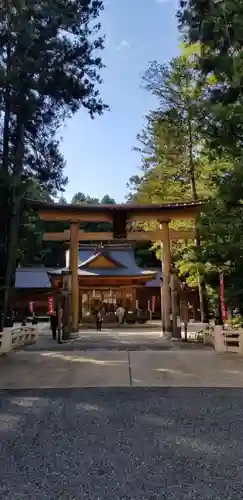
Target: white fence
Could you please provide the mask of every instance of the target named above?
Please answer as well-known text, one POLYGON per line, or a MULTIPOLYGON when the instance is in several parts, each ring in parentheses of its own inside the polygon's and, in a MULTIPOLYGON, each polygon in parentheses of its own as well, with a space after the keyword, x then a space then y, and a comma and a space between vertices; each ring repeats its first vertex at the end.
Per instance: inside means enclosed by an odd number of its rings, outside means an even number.
POLYGON ((211 326, 209 326, 205 331, 204 329, 203 336, 203 341, 205 345, 210 345, 214 347, 215 337, 215 332, 213 327, 211 326))
POLYGON ((232 353, 243 354, 243 329, 235 329, 226 325, 224 329, 220 326, 208 327, 210 328, 204 332, 204 343, 208 345, 212 345, 217 353, 221 353, 230 352, 232 353))
POLYGON ((7 328, 2 332, 0 332, 0 355, 4 355, 9 353, 13 351, 29 345, 37 343, 38 333, 37 328, 31 327, 21 327, 19 328, 7 328))

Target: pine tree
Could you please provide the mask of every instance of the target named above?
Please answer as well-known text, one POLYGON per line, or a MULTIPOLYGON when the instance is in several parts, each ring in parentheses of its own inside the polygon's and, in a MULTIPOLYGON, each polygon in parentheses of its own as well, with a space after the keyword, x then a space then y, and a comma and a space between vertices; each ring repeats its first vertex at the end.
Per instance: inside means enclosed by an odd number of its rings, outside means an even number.
POLYGON ((65 181, 63 177, 63 162, 59 154, 55 134, 59 126, 66 117, 78 110, 80 106, 85 107, 92 117, 103 112, 106 107, 101 100, 97 87, 101 82, 100 73, 102 62, 96 51, 103 48, 103 40, 98 34, 100 26, 96 21, 102 8, 102 0, 54 0, 50 3, 46 0, 13 0, 9 2, 2 2, 0 12, 0 48, 1 52, 0 73, 1 77, 0 106, 3 134, 1 143, 2 163, 0 171, 1 224, 0 231, 1 236, 0 302, 1 308, 6 309, 15 264, 21 200, 25 193, 25 180, 30 176, 48 184, 48 189, 59 189, 65 181), (55 168, 49 169, 48 160, 55 157, 55 168))
MULTIPOLYGON (((196 52, 186 50, 183 55, 174 59, 167 65, 161 65, 156 62, 151 64, 144 78, 146 88, 158 98, 159 106, 157 110, 150 113, 147 119, 147 124, 142 134, 138 137, 141 145, 138 149, 142 157, 142 170, 140 179, 132 177, 132 188, 135 180, 135 199, 140 202, 164 202, 187 201, 201 199, 206 200, 217 192, 216 178, 231 171, 232 166, 229 162, 216 159, 210 161, 206 142, 202 131, 198 125, 203 108, 205 88, 211 85, 210 81, 205 82, 203 88, 199 83, 199 77, 197 69, 197 61, 198 47, 196 52)), ((196 281, 199 281, 200 303, 203 318, 207 317, 206 293, 204 279, 205 266, 199 263, 202 254, 199 226, 196 225, 196 245, 183 246, 179 242, 174 247, 175 256, 180 263, 180 271, 184 274, 186 268, 190 278, 193 270, 193 280, 195 285, 195 269, 196 271, 196 281)))
POLYGON ((211 84, 204 96, 204 105, 206 112, 201 115, 200 125, 209 144, 212 154, 223 154, 242 161, 242 151, 241 144, 243 132, 242 121, 243 100, 242 93, 243 69, 242 59, 243 35, 242 23, 243 15, 243 4, 242 0, 235 2, 231 0, 213 0, 209 2, 199 2, 195 0, 186 1, 182 0, 180 9, 178 13, 179 27, 184 36, 186 43, 190 44, 199 43, 201 48, 197 64, 200 76, 200 81, 204 82, 210 76, 211 84))

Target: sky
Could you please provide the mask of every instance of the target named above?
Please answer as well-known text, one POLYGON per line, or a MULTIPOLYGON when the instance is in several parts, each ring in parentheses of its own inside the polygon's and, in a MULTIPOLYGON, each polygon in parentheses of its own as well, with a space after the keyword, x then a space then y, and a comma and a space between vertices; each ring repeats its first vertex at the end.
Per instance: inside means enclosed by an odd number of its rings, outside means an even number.
POLYGON ((61 132, 62 140, 61 147, 66 163, 66 174, 69 180, 65 195, 69 202, 76 192, 82 192, 90 196, 102 198, 104 194, 110 194, 118 203, 123 202, 128 191, 126 185, 132 175, 139 173, 140 156, 132 150, 136 144, 136 137, 145 122, 145 116, 148 111, 157 106, 154 98, 145 90, 141 86, 141 79, 148 66, 149 61, 156 60, 162 63, 168 61, 178 53, 179 35, 177 30, 176 13, 178 4, 177 0, 105 0, 105 8, 101 15, 102 32, 106 35, 105 49, 102 53, 103 62, 107 66, 102 72, 103 82, 100 88, 101 96, 105 103, 109 105, 110 111, 92 120, 83 108, 69 120, 61 132))

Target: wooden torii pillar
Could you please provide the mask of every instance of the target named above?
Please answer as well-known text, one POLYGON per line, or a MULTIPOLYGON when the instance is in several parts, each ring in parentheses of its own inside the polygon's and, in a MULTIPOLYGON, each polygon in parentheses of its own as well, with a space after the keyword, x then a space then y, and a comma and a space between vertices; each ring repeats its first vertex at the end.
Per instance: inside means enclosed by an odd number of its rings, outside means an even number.
POLYGON ((70 226, 70 230, 69 263, 69 270, 71 274, 71 294, 72 299, 71 304, 72 329, 73 332, 77 332, 79 324, 79 293, 78 270, 78 257, 79 235, 79 224, 76 222, 72 222, 70 226))
POLYGON ((161 294, 163 297, 163 308, 162 306, 163 314, 163 324, 165 332, 167 333, 171 332, 170 310, 171 306, 170 283, 170 279, 171 259, 170 238, 169 225, 169 221, 164 221, 159 225, 162 230, 163 238, 161 242, 162 256, 162 265, 163 287, 163 293, 161 294))

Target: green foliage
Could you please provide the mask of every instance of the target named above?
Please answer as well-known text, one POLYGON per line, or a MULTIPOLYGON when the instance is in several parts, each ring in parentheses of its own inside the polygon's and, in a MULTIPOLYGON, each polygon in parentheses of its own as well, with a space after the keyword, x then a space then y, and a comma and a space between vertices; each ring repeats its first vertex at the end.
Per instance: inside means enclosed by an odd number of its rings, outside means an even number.
POLYGON ((71 201, 71 204, 95 204, 93 205, 99 204, 99 199, 97 198, 93 198, 89 196, 84 194, 85 193, 78 192, 78 193, 74 195, 71 201))
POLYGON ((197 64, 201 83, 210 77, 211 81, 204 94, 203 108, 206 113, 201 112, 200 126, 213 154, 230 155, 233 159, 242 157, 241 141, 242 137, 242 108, 243 104, 242 93, 243 62, 242 57, 243 35, 242 23, 243 13, 243 4, 242 0, 235 2, 231 0, 204 2, 193 0, 189 2, 182 0, 180 11, 178 12, 179 26, 184 35, 187 44, 200 43, 201 49, 197 64))
MULTIPOLYGON (((139 145, 137 149, 141 155, 141 173, 130 179, 128 198, 141 202, 153 202, 162 203, 176 201, 187 201, 198 198, 206 202, 196 224, 200 235, 200 246, 190 242, 173 244, 173 262, 182 280, 190 286, 197 286, 199 281, 206 281, 207 294, 211 305, 217 305, 219 290, 219 272, 224 272, 226 302, 232 307, 242 308, 243 290, 242 263, 243 254, 242 239, 243 229, 242 225, 243 215, 242 210, 243 174, 238 147, 230 150, 223 134, 220 140, 220 148, 215 147, 211 139, 211 124, 218 123, 218 107, 216 112, 212 97, 218 84, 218 73, 214 72, 203 74, 200 65, 202 50, 201 45, 183 45, 183 55, 173 60, 167 65, 152 63, 145 75, 146 88, 158 98, 158 109, 148 114, 146 126, 138 137, 139 145), (209 128, 205 127, 209 116, 209 128)), ((231 110, 231 118, 226 114, 231 123, 238 119, 238 107, 233 114, 231 110)), ((152 246, 157 256, 161 257, 160 242, 152 246)), ((179 222, 177 227, 188 228, 188 224, 179 222)), ((144 224, 144 229, 149 228, 148 224, 144 224)), ((221 117, 223 127, 223 113, 221 117)))
POLYGON ((2 2, 0 16, 0 76, 1 80, 0 95, 0 125, 3 132, 0 142, 0 212, 5 214, 0 220, 0 312, 6 308, 9 292, 14 282, 14 272, 18 248, 19 229, 22 215, 21 211, 29 180, 34 180, 53 196, 63 189, 67 181, 64 175, 64 161, 59 149, 56 133, 66 117, 70 116, 82 106, 87 109, 92 118, 101 113, 107 108, 100 97, 98 87, 101 82, 100 73, 103 65, 98 53, 103 47, 103 38, 99 36, 100 26, 97 19, 103 7, 102 0, 51 0, 26 0, 22 2, 14 0, 10 2, 2 2))
POLYGON ((97 87, 101 82, 99 71, 102 67, 101 59, 97 55, 97 50, 103 48, 103 39, 98 36, 99 24, 94 24, 102 7, 102 0, 75 0, 71 3, 67 0, 39 1, 27 0, 23 2, 15 1, 3 4, 0 17, 1 35, 0 39, 1 57, 0 70, 3 83, 0 102, 1 107, 4 133, 3 150, 3 159, 10 175, 15 173, 14 165, 17 151, 21 140, 22 148, 18 163, 19 174, 35 177, 41 184, 49 183, 48 188, 62 189, 65 180, 62 173, 64 166, 58 143, 55 139, 55 133, 65 117, 76 111, 81 105, 87 108, 92 117, 103 112, 106 107, 100 98, 97 87), (13 171, 9 170, 13 164, 13 171))
POLYGON ((112 205, 116 204, 116 203, 115 199, 111 197, 107 194, 106 193, 100 201, 100 204, 108 205, 112 205))
POLYGON ((232 318, 227 320, 227 323, 232 326, 231 327, 236 329, 241 328, 242 328, 243 322, 243 317, 239 315, 236 316, 232 318))
POLYGON ((150 269, 154 267, 159 268, 161 268, 161 260, 158 259, 155 254, 152 250, 150 244, 146 242, 142 242, 142 243, 138 242, 135 248, 135 256, 138 266, 142 268, 148 268, 150 269))
POLYGON ((183 0, 178 14, 179 26, 183 33, 188 50, 196 43, 201 45, 196 64, 199 77, 198 88, 204 86, 203 99, 199 107, 198 131, 203 136, 210 160, 215 159, 221 163, 223 167, 217 174, 214 180, 216 189, 209 199, 204 211, 199 220, 199 224, 203 245, 203 250, 200 259, 211 264, 212 269, 208 276, 208 280, 212 282, 215 290, 218 286, 218 271, 223 271, 225 278, 225 295, 229 304, 242 310, 243 289, 242 266, 243 249, 242 244, 242 190, 243 184, 242 161, 242 121, 243 103, 242 94, 243 62, 242 57, 243 35, 242 25, 243 13, 243 1, 235 2, 228 0, 217 2, 199 2, 195 0, 188 2, 183 0))
MULTIPOLYGON (((104 195, 102 199, 100 201, 98 198, 90 197, 89 195, 85 195, 85 194, 80 192, 76 194, 72 197, 71 203, 74 204, 90 204, 94 205, 101 204, 114 204, 116 203, 114 199, 109 196, 108 194, 104 195)), ((88 222, 90 223, 86 223, 80 224, 80 228, 86 232, 111 232, 112 230, 112 223, 106 222, 88 222)))
MULTIPOLYGON (((51 222, 43 224, 35 213, 30 208, 27 199, 50 202, 55 203, 46 190, 35 182, 31 182, 28 186, 26 193, 26 198, 24 202, 20 225, 19 246, 17 256, 17 263, 22 266, 37 265, 41 264, 47 266, 56 267, 65 265, 65 243, 59 242, 43 242, 43 232, 62 232, 69 228, 69 224, 64 222, 51 222)), ((104 203, 104 199, 107 204, 114 204, 116 201, 107 194, 100 200, 80 192, 73 196, 72 203, 82 203, 93 204, 104 203)), ((88 223, 81 223, 79 228, 87 232, 108 232, 112 231, 112 223, 107 223, 92 222, 88 223)), ((57 203, 64 204, 68 203, 62 195, 57 203)))
POLYGON ((199 152, 202 147, 202 139, 197 130, 198 102, 200 95, 197 85, 197 72, 195 66, 194 54, 186 55, 173 59, 169 64, 163 65, 156 62, 151 63, 143 79, 145 86, 158 100, 159 108, 148 115, 146 124, 142 132, 138 137, 139 145, 137 149, 142 155, 141 176, 132 177, 130 181, 130 188, 136 191, 135 198, 139 201, 149 200, 154 202, 158 201, 181 201, 187 199, 196 199, 199 193, 202 198, 202 193, 196 191, 196 180, 200 173, 200 165, 199 152))

